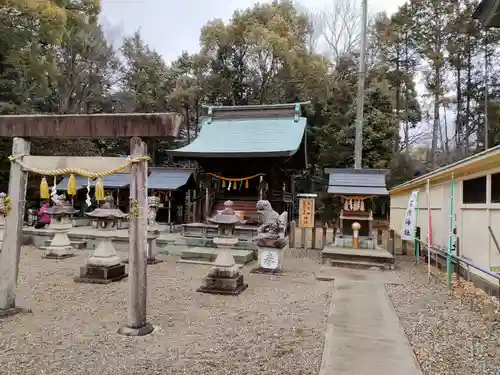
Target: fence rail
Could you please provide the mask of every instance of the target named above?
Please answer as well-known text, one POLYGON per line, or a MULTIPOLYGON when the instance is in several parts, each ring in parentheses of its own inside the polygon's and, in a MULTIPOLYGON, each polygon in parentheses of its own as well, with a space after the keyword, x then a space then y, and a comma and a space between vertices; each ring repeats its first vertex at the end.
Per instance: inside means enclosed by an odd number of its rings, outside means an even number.
POLYGON ((427 251, 429 251, 435 255, 439 255, 447 260, 449 256, 451 261, 454 264, 458 264, 462 263, 484 273, 500 281, 500 275, 473 263, 473 262, 458 255, 452 254, 436 246, 429 246, 429 244, 421 239, 417 238, 414 238, 414 241, 419 243, 420 245, 424 245, 427 251))

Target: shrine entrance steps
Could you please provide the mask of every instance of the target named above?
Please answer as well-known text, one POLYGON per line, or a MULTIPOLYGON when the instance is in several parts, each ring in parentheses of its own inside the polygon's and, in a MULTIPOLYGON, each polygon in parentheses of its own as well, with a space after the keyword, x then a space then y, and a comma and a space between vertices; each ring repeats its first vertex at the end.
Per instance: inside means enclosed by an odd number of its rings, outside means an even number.
POLYGON ((384 249, 380 248, 374 249, 360 249, 336 247, 332 245, 326 245, 321 254, 323 264, 330 264, 334 267, 358 269, 391 270, 395 268, 395 260, 394 256, 384 249))

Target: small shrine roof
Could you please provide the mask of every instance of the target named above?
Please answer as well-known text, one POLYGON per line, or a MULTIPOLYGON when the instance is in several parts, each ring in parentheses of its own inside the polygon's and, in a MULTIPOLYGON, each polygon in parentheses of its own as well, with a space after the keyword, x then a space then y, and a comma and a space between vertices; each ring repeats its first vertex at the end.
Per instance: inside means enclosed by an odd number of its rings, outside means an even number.
POLYGON ((196 139, 187 146, 167 152, 172 156, 210 158, 267 157, 286 157, 294 155, 299 149, 304 139, 307 121, 305 117, 300 117, 300 103, 283 105, 242 106, 228 107, 208 107, 208 117, 202 120, 200 133, 196 139))
POLYGON ((187 184, 191 180, 189 179, 194 179, 194 169, 171 169, 155 168, 151 168, 151 173, 148 177, 148 189, 163 190, 175 190, 187 184))
POLYGON ((356 169, 330 168, 325 170, 325 173, 329 174, 328 194, 329 193, 336 195, 365 195, 384 196, 388 195, 385 178, 388 170, 380 169, 356 169))
POLYGON ((132 176, 131 174, 123 173, 116 173, 111 175, 103 177, 103 183, 105 188, 123 188, 129 186, 132 180, 132 176))

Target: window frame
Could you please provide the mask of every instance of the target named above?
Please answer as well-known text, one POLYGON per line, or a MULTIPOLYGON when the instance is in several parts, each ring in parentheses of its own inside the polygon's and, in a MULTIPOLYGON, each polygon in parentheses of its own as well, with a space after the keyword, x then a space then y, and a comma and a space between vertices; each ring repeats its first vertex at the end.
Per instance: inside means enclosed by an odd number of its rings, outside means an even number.
POLYGON ((462 180, 461 185, 461 201, 462 205, 466 205, 467 206, 472 205, 476 206, 477 205, 483 205, 491 203, 491 198, 488 193, 489 189, 490 191, 489 186, 491 186, 491 179, 489 174, 484 174, 486 175, 481 175, 462 180), (484 198, 485 199, 480 202, 466 202, 464 198, 465 190, 465 186, 468 181, 477 180, 481 180, 479 179, 484 179, 484 198))

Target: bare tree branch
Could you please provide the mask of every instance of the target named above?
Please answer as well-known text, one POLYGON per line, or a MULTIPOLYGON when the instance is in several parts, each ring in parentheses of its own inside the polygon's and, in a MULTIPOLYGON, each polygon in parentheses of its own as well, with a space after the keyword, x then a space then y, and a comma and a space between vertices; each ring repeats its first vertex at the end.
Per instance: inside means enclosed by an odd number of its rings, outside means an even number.
POLYGON ((331 58, 332 63, 337 63, 342 56, 354 52, 359 48, 361 36, 361 9, 359 5, 352 0, 336 0, 331 7, 325 9, 321 12, 320 19, 320 29, 322 33, 322 39, 326 45, 326 55, 331 58))

